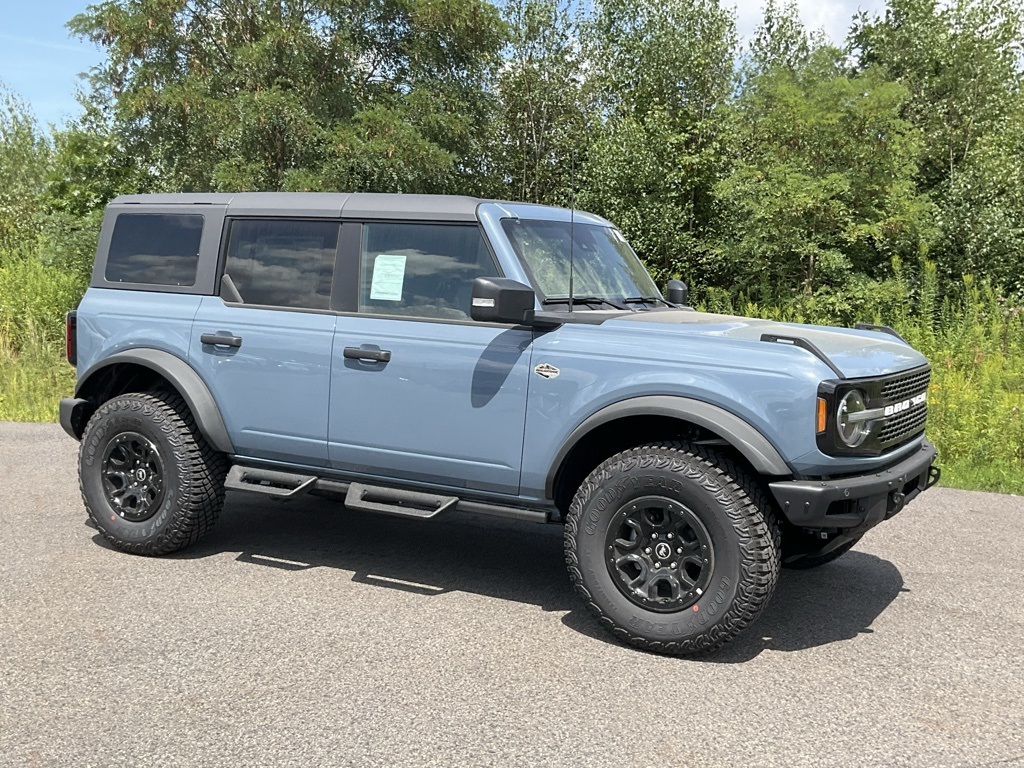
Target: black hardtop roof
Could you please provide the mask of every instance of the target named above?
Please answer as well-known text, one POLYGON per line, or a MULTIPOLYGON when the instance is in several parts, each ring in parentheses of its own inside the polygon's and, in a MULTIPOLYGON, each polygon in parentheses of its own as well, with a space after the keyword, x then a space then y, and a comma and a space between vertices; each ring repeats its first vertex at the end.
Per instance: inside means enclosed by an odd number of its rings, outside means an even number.
POLYGON ((254 192, 236 193, 173 193, 128 195, 116 197, 109 205, 114 206, 143 205, 147 206, 202 205, 226 206, 228 215, 257 215, 282 214, 294 216, 411 219, 475 220, 477 207, 486 200, 469 196, 366 193, 255 192, 254 192))

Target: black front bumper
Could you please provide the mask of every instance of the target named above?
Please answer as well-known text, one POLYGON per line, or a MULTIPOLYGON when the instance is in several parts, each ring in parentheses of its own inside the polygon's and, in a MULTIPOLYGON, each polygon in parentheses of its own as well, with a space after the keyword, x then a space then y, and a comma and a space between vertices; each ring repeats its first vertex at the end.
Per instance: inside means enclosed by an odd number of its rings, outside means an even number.
POLYGON ((899 512, 906 504, 938 481, 940 472, 933 464, 936 456, 935 446, 924 440, 920 449, 893 466, 880 471, 825 480, 795 480, 770 483, 769 487, 784 517, 793 525, 805 528, 828 529, 844 529, 842 533, 862 532, 899 512))

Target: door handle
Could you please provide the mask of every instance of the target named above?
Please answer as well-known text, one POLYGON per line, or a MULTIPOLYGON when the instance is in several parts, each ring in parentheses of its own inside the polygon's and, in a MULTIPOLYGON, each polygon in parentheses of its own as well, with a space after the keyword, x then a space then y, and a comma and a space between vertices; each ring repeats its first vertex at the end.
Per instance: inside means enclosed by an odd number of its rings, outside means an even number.
POLYGON ((203 333, 200 338, 202 344, 207 345, 235 347, 236 348, 241 347, 242 341, 241 337, 217 333, 203 333))
POLYGON ((357 347, 345 347, 343 351, 344 358, 349 359, 365 360, 385 363, 391 361, 391 353, 389 350, 373 349, 368 349, 357 347))

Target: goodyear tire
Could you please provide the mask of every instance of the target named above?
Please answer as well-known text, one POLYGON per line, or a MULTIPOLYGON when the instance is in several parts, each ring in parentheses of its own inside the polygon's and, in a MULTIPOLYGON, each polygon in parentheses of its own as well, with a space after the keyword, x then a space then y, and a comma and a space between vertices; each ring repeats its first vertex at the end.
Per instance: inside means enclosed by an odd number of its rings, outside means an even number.
POLYGON ((86 426, 81 443, 79 462, 80 487, 87 512, 103 536, 118 549, 140 555, 159 555, 177 551, 195 542, 214 525, 223 503, 227 459, 207 444, 183 400, 176 394, 130 393, 113 398, 98 408, 86 426))
POLYGON ((779 575, 781 542, 775 517, 762 492, 741 469, 723 455, 705 447, 686 443, 668 443, 639 447, 615 455, 590 473, 573 500, 565 525, 565 556, 572 582, 600 623, 623 641, 648 650, 683 655, 715 651, 755 621, 773 593, 779 575))

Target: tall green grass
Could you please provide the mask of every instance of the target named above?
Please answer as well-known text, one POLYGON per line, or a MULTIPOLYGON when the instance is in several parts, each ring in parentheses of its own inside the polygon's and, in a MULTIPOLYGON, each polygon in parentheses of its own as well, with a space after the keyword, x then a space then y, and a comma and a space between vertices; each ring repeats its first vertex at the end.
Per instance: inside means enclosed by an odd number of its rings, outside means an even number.
POLYGON ((72 394, 76 373, 66 361, 64 346, 64 314, 75 306, 82 292, 81 279, 59 267, 47 265, 31 256, 7 256, 0 266, 0 420, 31 421, 56 421, 59 398, 72 394))

